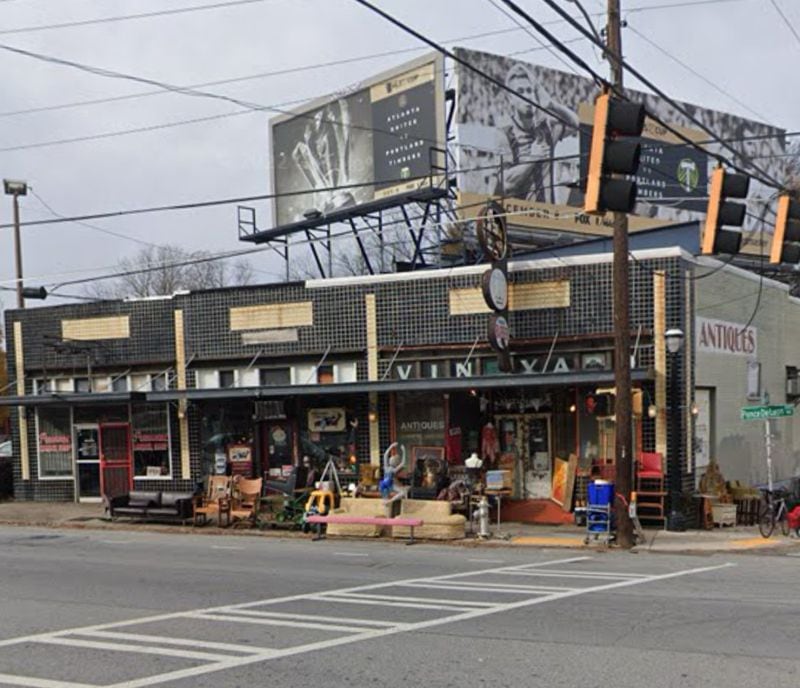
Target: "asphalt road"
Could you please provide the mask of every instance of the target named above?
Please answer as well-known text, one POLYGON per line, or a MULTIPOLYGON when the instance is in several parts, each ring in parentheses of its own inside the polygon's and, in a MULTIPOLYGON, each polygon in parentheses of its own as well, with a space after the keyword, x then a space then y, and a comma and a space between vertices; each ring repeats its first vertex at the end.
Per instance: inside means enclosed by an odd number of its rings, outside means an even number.
POLYGON ((800 558, 788 556, 678 556, 518 548, 476 548, 373 542, 354 542, 122 532, 1 528, 0 533, 0 686, 137 688, 146 686, 195 687, 308 686, 331 688, 350 686, 500 687, 509 686, 648 686, 797 686, 800 667, 795 582, 800 558))

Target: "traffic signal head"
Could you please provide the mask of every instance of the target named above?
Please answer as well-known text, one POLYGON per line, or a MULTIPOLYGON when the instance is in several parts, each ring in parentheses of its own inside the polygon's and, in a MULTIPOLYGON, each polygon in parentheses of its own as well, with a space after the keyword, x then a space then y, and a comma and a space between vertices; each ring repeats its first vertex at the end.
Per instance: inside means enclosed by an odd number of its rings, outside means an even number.
POLYGON ((726 198, 747 198, 750 180, 746 175, 727 173, 723 168, 719 167, 712 172, 709 200, 702 245, 702 254, 707 255, 720 253, 733 254, 739 251, 742 236, 741 232, 723 229, 722 226, 743 226, 747 207, 742 203, 729 202, 726 198))
POLYGON ((770 263, 774 264, 783 263, 795 264, 800 262, 800 203, 792 199, 788 194, 784 194, 779 197, 776 222, 771 246, 770 263))
POLYGON ((644 126, 645 110, 643 105, 614 99, 606 92, 596 98, 584 210, 588 213, 603 214, 606 210, 629 212, 633 209, 636 199, 636 183, 632 180, 613 178, 612 175, 634 175, 638 169, 641 149, 639 142, 624 137, 640 137, 644 126))

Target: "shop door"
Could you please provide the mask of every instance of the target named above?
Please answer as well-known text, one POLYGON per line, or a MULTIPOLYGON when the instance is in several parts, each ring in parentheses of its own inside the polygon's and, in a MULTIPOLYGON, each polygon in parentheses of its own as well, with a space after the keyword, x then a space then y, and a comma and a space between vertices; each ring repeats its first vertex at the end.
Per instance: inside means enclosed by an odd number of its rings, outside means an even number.
POLYGON ((263 421, 260 425, 261 442, 262 470, 266 479, 281 480, 288 475, 294 462, 294 429, 291 421, 284 419, 263 421))
POLYGON ((132 456, 130 427, 129 423, 108 423, 99 425, 100 469, 100 483, 102 496, 109 499, 120 494, 127 494, 132 487, 132 473, 131 462, 132 456))
POLYGON ((552 470, 550 414, 533 414, 525 416, 525 445, 523 453, 524 473, 523 496, 530 499, 549 499, 552 491, 552 470))
POLYGON ((74 438, 77 480, 77 497, 79 501, 97 501, 101 498, 100 478, 99 428, 97 424, 80 424, 74 426, 74 438))

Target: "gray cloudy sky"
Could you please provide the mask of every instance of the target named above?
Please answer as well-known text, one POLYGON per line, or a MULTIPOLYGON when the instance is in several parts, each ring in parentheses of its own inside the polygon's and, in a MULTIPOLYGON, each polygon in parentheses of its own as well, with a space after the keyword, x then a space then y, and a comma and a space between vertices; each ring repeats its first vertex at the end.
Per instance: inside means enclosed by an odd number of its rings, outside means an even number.
MULTIPOLYGON (((170 93, 100 104, 7 116, 16 111, 145 92, 153 89, 124 80, 107 78, 0 50, 3 97, 0 101, 0 176, 27 180, 38 195, 58 213, 68 215, 268 193, 267 112, 248 112, 230 103, 170 93), (132 134, 12 151, 3 149, 239 112, 244 114, 132 134)), ((324 63, 386 51, 420 47, 413 39, 351 0, 267 0, 191 12, 83 26, 24 31, 17 29, 221 3, 226 0, 0 0, 0 44, 177 85, 189 85, 324 63)), ((624 53, 629 61, 673 97, 753 118, 737 99, 787 131, 800 129, 800 104, 795 75, 800 52, 800 4, 795 0, 736 0, 705 4, 699 0, 684 0, 684 6, 665 8, 682 0, 620 0, 629 28, 623 32, 624 53), (659 51, 653 42, 732 95, 733 101, 659 51)), ((24 267, 27 284, 53 283, 102 271, 140 248, 142 244, 72 223, 23 229, 24 267)), ((521 30, 495 37, 464 41, 457 38, 516 25, 487 0, 375 0, 382 8, 439 42, 504 54, 537 47, 533 37, 521 30)), ((145 242, 168 242, 215 252, 249 247, 237 240, 235 205, 223 207, 95 221, 91 224, 145 242)), ((334 91, 426 51, 404 53, 210 87, 204 89, 264 105, 281 104, 334 91)), ((13 285, 12 232, 0 229, 0 285, 13 285)), ((257 280, 274 280, 281 265, 264 252, 251 258, 257 280)), ((52 215, 34 195, 21 200, 23 219, 44 219, 52 215)), ((541 22, 555 18, 540 0, 517 0, 541 22)), ((528 53, 529 61, 565 69, 547 50, 528 53)), ((587 43, 570 45, 595 67, 607 71, 587 43)), ((561 39, 573 39, 577 32, 563 23, 548 26, 561 39)), ((0 220, 11 221, 11 198, 2 196, 0 220)), ((256 204, 261 226, 269 226, 268 203, 256 204)), ((589 13, 603 12, 605 0, 583 0, 589 13)), ((13 292, 0 292, 4 307, 14 307, 13 292)), ((627 76, 627 86, 641 87, 627 76)))

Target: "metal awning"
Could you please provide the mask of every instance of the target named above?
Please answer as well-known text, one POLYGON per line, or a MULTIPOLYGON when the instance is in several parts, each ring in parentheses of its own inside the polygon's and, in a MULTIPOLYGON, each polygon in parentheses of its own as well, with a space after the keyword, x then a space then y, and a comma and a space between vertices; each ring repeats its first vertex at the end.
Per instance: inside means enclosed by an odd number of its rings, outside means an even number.
MULTIPOLYGON (((50 394, 0 397, 0 406, 45 406, 139 402, 163 402, 184 399, 189 400, 276 399, 300 396, 321 396, 397 392, 453 391, 482 390, 513 390, 527 388, 605 386, 614 386, 614 371, 583 370, 562 373, 542 374, 512 374, 472 377, 451 377, 402 380, 398 379, 380 381, 331 384, 283 385, 278 386, 213 389, 198 389, 108 393, 54 393, 50 394)), ((632 381, 639 382, 653 379, 652 369, 635 369, 630 372, 632 381)))
POLYGON ((16 396, 0 396, 0 406, 53 406, 76 405, 97 405, 148 401, 145 392, 119 392, 99 393, 81 392, 75 393, 65 392, 63 393, 50 393, 34 395, 16 396))

